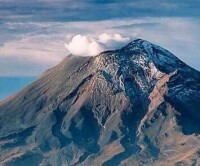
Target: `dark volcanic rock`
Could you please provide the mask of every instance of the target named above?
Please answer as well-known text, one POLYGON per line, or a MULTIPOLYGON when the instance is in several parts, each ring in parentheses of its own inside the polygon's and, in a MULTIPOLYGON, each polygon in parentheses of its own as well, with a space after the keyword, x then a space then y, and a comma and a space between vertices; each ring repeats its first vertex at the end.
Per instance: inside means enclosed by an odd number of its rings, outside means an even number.
POLYGON ((1 165, 39 165, 43 166, 51 165, 55 166, 66 165, 102 165, 106 166, 113 165, 186 165, 199 164, 200 138, 200 73, 189 67, 172 54, 166 50, 143 40, 138 39, 119 50, 103 52, 95 57, 79 57, 71 55, 67 57, 58 65, 44 73, 39 80, 35 82, 14 96, 0 103, 0 161, 1 165))

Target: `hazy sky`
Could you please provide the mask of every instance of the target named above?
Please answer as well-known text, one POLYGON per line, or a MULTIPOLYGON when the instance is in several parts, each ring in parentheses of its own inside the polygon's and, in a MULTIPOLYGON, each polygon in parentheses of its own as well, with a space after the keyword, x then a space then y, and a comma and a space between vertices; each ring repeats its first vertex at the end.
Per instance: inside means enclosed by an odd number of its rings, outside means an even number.
POLYGON ((200 71, 200 56, 199 52, 200 40, 200 1, 198 0, 119 0, 55 0, 31 0, 31 2, 27 0, 0 0, 0 76, 12 77, 25 76, 38 76, 45 70, 61 61, 69 52, 65 47, 65 43, 69 43, 72 37, 77 34, 98 39, 101 34, 106 33, 112 37, 115 33, 119 34, 125 39, 142 38, 159 45, 169 50, 185 62, 200 71))

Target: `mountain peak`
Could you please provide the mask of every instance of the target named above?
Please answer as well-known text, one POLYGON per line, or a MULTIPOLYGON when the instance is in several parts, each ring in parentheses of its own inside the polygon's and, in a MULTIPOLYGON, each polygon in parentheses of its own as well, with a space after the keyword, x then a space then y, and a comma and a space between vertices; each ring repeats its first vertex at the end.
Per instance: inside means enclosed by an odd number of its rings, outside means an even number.
POLYGON ((36 165, 109 165, 154 165, 154 163, 170 165, 184 163, 188 163, 192 166, 192 161, 196 161, 199 155, 200 143, 199 137, 200 129, 199 123, 200 119, 199 111, 200 109, 200 73, 189 67, 168 51, 145 40, 137 39, 120 49, 111 51, 104 52, 94 57, 80 57, 71 55, 67 57, 58 65, 44 73, 41 78, 17 94, 9 100, 0 105, 0 122, 1 126, 0 135, 0 161, 1 165, 25 165, 27 160, 36 165), (187 155, 189 150, 191 155, 187 155))
POLYGON ((124 47, 120 49, 112 51, 107 51, 102 53, 96 57, 96 63, 98 64, 97 67, 102 68, 113 68, 113 71, 119 70, 132 71, 139 72, 143 72, 147 74, 152 76, 156 73, 164 73, 168 74, 175 71, 176 70, 183 70, 187 71, 188 70, 188 66, 186 65, 170 52, 162 48, 147 41, 140 39, 136 39, 124 47), (116 66, 118 66, 117 70, 116 66))
POLYGON ((150 48, 154 46, 155 45, 150 42, 146 40, 142 39, 136 39, 132 41, 122 48, 126 49, 130 49, 129 50, 133 49, 137 50, 139 48, 145 47, 150 48))

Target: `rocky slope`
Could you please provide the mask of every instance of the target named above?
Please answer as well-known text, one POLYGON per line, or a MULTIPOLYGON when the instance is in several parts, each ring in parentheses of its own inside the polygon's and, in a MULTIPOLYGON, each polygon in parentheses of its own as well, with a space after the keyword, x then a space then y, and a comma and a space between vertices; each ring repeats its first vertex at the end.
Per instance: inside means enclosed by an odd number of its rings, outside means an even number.
POLYGON ((58 65, 47 71, 35 82, 14 96, 0 103, 0 161, 1 165, 12 166, 29 165, 33 166, 37 165, 44 166, 51 165, 55 166, 66 165, 101 165, 105 166, 124 165, 200 165, 200 73, 188 66, 168 51, 160 47, 143 40, 138 39, 119 50, 104 52, 95 57, 79 57, 71 55, 67 57, 58 65))

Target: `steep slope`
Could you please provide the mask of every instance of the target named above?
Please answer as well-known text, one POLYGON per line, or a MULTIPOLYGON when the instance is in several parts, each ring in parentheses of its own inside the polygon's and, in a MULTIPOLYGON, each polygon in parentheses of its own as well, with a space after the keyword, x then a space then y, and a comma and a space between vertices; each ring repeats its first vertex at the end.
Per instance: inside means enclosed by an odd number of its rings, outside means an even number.
POLYGON ((200 147, 200 73, 189 67, 168 51, 160 47, 143 40, 138 39, 119 50, 104 52, 95 57, 78 57, 71 55, 67 57, 58 65, 44 73, 39 80, 35 82, 16 95, 0 104, 0 161, 1 165, 53 165, 57 166, 62 165, 157 165, 169 165, 176 164, 195 165, 199 165, 200 147))

